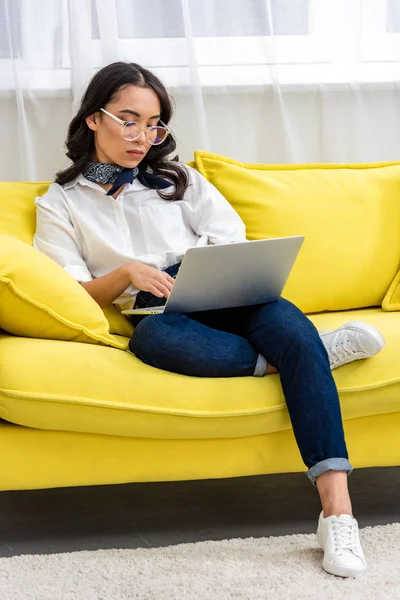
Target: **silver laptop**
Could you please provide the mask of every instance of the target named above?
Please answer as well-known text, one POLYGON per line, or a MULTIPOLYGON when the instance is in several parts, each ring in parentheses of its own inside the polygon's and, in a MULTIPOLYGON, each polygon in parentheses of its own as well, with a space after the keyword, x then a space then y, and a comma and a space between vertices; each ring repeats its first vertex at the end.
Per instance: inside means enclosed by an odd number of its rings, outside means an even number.
POLYGON ((304 236, 289 237, 215 245, 188 249, 185 254, 174 285, 165 305, 160 307, 134 309, 121 311, 124 314, 159 314, 165 312, 180 312, 185 313, 261 304, 277 300, 280 296, 304 240, 304 236))

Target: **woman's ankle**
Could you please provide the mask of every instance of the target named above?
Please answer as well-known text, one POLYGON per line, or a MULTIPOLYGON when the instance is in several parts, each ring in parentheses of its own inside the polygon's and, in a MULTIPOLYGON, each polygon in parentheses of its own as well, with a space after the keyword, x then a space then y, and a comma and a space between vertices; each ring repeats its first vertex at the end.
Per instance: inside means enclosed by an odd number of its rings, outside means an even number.
POLYGON ((323 518, 327 518, 331 516, 339 516, 343 514, 353 516, 352 508, 351 504, 343 504, 341 505, 337 504, 327 505, 322 507, 323 513, 323 518))
POLYGON ((352 506, 348 490, 347 479, 347 472, 343 471, 329 471, 317 477, 317 488, 320 496, 324 518, 335 515, 338 516, 342 514, 352 515, 352 506))

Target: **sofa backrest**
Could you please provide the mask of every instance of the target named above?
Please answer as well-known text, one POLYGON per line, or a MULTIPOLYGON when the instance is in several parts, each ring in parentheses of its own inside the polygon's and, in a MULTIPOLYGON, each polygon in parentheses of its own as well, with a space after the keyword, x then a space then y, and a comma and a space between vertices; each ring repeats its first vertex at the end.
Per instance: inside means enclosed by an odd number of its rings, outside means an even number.
MULTIPOLYGON (((282 295, 296 303, 305 313, 318 312, 326 310, 343 310, 362 307, 379 306, 400 268, 400 163, 384 163, 344 165, 276 165, 248 164, 206 152, 196 152, 192 166, 198 169, 229 201, 245 222, 249 240, 294 235, 305 235, 305 242, 282 295)), ((35 197, 44 195, 50 182, 13 183, 3 181, 0 185, 0 234, 8 234, 32 245, 35 228, 35 197)))
POLYGON ((33 202, 37 196, 42 196, 48 189, 50 182, 0 182, 0 234, 5 234, 19 239, 27 243, 32 244, 36 223, 36 208, 33 202))
POLYGON ((275 165, 247 164, 207 152, 196 152, 193 165, 227 198, 246 224, 248 240, 297 235, 305 235, 305 241, 286 286, 283 295, 308 313, 330 310, 341 310, 380 305, 400 267, 400 163, 337 165, 275 165))

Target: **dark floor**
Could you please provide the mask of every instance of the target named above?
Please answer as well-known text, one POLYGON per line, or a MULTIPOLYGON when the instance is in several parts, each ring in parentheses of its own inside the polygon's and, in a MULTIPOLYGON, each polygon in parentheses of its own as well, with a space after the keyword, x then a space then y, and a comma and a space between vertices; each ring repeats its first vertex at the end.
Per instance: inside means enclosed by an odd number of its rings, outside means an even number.
MULTIPOLYGON (((115 548, 155 547, 181 543, 241 537, 256 537, 314 532, 320 508, 317 492, 303 474, 282 474, 276 475, 217 480, 161 483, 149 483, 0 493, 0 557, 23 554, 52 553, 115 548)), ((349 482, 355 516, 361 526, 400 522, 400 467, 356 470, 351 476, 349 482)))

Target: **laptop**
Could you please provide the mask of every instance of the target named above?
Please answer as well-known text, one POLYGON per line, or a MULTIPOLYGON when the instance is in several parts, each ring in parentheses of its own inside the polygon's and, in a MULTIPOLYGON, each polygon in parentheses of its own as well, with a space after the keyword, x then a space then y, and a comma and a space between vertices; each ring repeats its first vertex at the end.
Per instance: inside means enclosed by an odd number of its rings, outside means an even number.
POLYGON ((159 314, 165 312, 180 312, 185 313, 262 304, 274 301, 280 297, 294 263, 304 240, 304 236, 290 236, 292 237, 275 238, 200 247, 187 249, 173 287, 165 305, 158 307, 151 307, 120 311, 124 314, 159 314))

